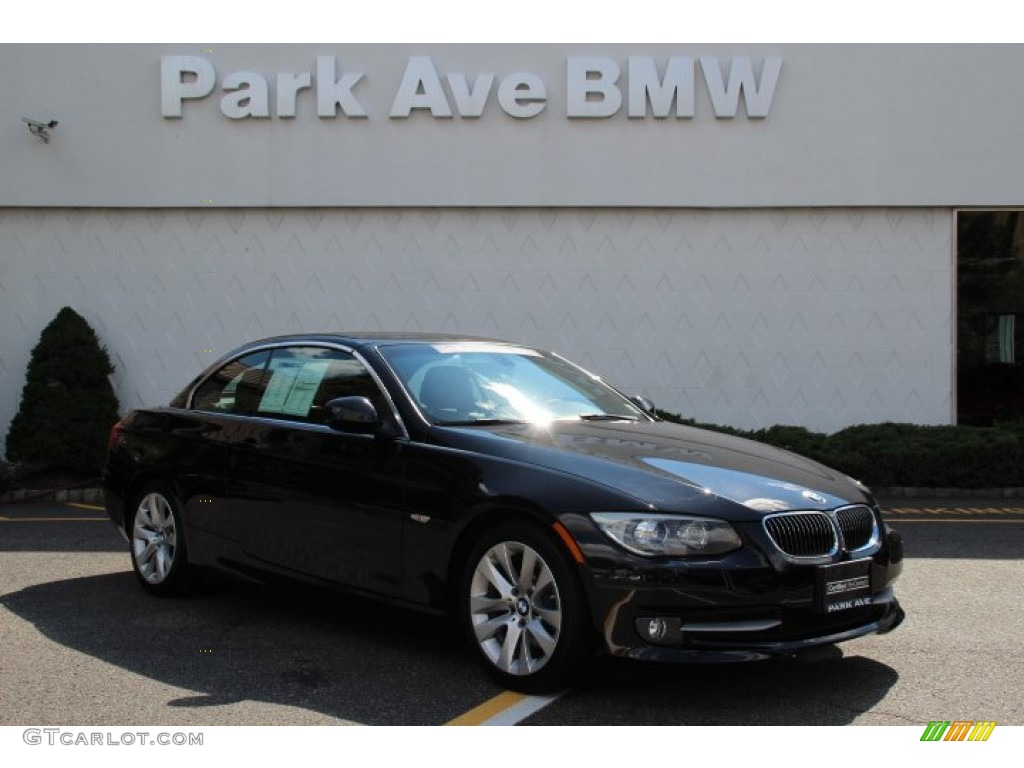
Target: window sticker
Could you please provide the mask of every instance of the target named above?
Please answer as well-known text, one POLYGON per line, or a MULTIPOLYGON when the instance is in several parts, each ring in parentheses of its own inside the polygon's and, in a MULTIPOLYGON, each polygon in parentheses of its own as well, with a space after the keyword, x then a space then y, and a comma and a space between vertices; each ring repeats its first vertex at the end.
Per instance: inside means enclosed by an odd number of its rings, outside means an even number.
POLYGON ((275 367, 260 404, 259 411, 263 413, 277 413, 302 417, 308 417, 315 396, 330 365, 328 359, 314 361, 283 361, 275 367))

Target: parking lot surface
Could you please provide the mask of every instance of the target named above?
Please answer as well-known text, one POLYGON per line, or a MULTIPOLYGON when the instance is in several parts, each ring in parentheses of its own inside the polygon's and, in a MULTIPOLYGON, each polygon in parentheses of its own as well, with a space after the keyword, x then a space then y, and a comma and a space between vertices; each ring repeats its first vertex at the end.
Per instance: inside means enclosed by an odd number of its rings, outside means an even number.
POLYGON ((1024 504, 997 500, 894 500, 889 521, 904 533, 908 560, 896 589, 908 619, 892 634, 867 637, 784 660, 715 666, 663 666, 606 660, 595 664, 591 677, 576 689, 545 699, 509 695, 492 684, 445 621, 355 598, 303 587, 264 589, 215 580, 192 598, 165 601, 147 596, 134 581, 125 544, 100 509, 83 505, 0 505, 0 725, 232 725, 516 723, 554 725, 923 725, 934 719, 994 720, 1001 724, 1024 724, 1024 659, 1017 648, 1024 631, 1018 585, 1024 582, 1024 504))

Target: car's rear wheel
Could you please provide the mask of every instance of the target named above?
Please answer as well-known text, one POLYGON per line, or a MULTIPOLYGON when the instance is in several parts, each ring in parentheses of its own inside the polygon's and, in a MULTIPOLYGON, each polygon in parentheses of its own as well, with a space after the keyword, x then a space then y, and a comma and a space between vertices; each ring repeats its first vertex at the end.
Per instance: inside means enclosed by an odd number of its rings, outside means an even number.
POLYGON ((489 672, 505 687, 528 692, 551 691, 570 684, 588 658, 589 642, 585 600, 574 567, 560 546, 539 527, 526 522, 513 522, 491 529, 476 543, 469 556, 460 594, 464 627, 489 672))
POLYGON ((134 571, 144 589, 157 596, 173 596, 183 594, 191 586, 193 570, 188 562, 185 540, 183 533, 180 513, 173 495, 162 488, 150 487, 138 495, 132 517, 130 543, 131 558, 134 571))

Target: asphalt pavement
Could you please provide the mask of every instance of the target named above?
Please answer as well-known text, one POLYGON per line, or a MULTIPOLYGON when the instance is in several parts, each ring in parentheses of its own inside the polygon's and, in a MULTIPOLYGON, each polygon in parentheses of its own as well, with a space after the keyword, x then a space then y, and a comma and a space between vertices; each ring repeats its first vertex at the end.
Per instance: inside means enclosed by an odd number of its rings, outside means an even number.
POLYGON ((126 544, 100 510, 89 505, 2 505, 0 518, 0 725, 157 725, 385 724, 398 725, 498 722, 533 724, 700 725, 923 725, 934 719, 994 720, 1002 724, 1024 724, 1024 660, 1018 650, 1024 627, 1018 587, 1024 580, 1024 500, 896 499, 887 502, 890 523, 904 532, 907 560, 897 591, 908 617, 896 631, 810 652, 790 659, 717 666, 670 666, 605 660, 576 689, 545 699, 507 694, 491 683, 445 621, 321 590, 250 587, 214 579, 195 597, 166 601, 143 594, 130 570, 126 544))

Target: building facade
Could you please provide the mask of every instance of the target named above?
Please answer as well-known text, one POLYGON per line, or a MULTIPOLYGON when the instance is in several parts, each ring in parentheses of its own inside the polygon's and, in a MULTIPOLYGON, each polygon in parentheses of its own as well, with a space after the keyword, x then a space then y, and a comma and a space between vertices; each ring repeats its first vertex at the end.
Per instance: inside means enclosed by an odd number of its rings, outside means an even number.
POLYGON ((995 398, 1012 410, 1021 359, 1021 265, 1016 208, 1023 203, 1024 48, 1014 46, 463 45, 0 46, 0 88, 7 111, 0 132, 0 432, 15 414, 31 347, 56 311, 69 304, 93 324, 116 364, 114 380, 123 408, 165 402, 206 364, 245 340, 295 331, 381 329, 436 330, 502 337, 554 349, 661 407, 703 420, 750 428, 786 422, 829 432, 857 422, 903 421, 932 424, 969 420, 995 398))

